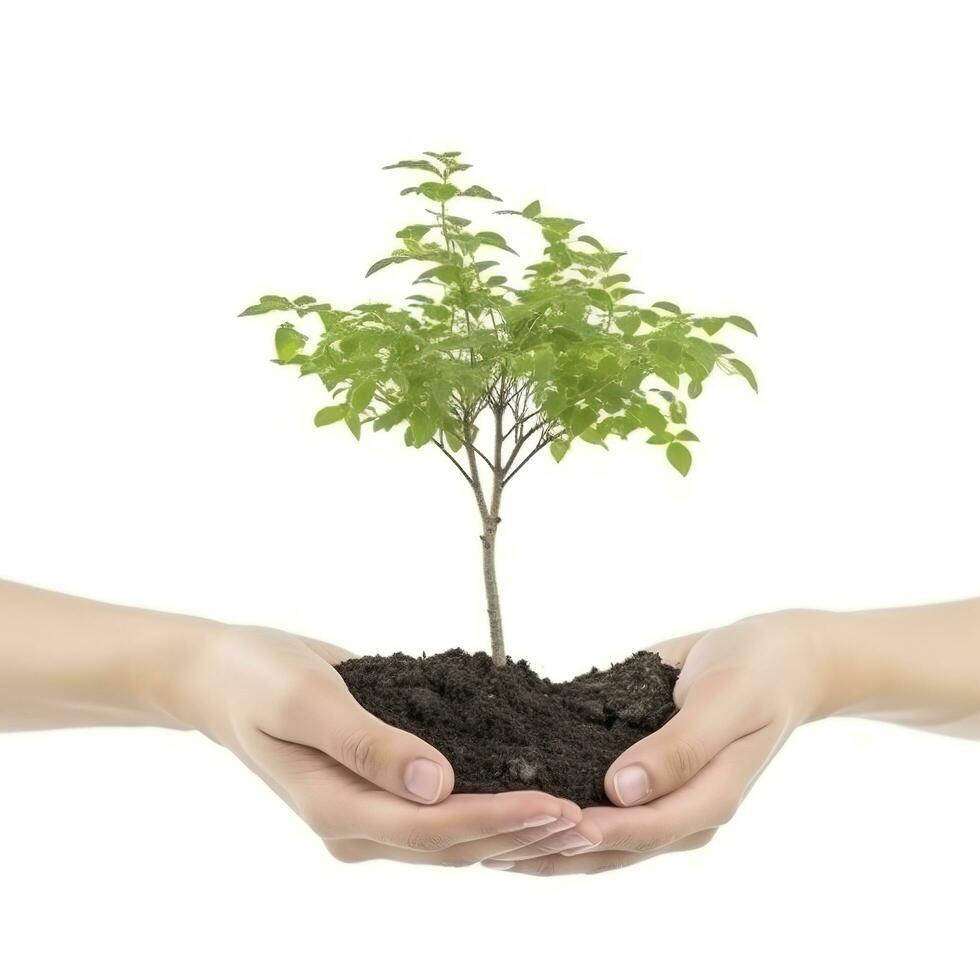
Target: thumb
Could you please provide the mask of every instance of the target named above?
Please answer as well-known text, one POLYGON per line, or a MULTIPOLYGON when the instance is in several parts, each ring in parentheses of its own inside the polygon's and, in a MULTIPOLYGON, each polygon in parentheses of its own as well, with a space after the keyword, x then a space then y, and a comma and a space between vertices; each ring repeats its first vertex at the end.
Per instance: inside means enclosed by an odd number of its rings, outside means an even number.
POLYGON ((691 779, 728 745, 760 727, 739 698, 721 684, 706 685, 701 683, 689 692, 680 711, 660 729, 630 747, 609 767, 604 782, 605 793, 613 803, 623 806, 639 805, 673 792, 691 779))
POLYGON ((303 691, 290 705, 283 737, 291 741, 309 745, 321 751, 371 783, 401 797, 417 802, 432 804, 444 799, 451 793, 454 782, 453 769, 444 755, 420 738, 387 724, 368 712, 353 698, 338 675, 331 671, 304 685, 303 691))
POLYGON ((696 643, 710 631, 706 630, 647 645, 644 650, 659 654, 663 662, 678 668, 683 667, 689 653, 696 643))

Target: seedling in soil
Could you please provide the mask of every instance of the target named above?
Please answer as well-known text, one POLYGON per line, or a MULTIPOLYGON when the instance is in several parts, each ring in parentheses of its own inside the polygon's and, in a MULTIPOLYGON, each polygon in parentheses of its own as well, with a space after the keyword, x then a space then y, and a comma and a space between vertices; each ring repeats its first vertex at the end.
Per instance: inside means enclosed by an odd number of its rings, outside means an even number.
POLYGON ((623 255, 581 231, 582 221, 546 214, 537 200, 520 210, 498 210, 494 213, 534 224, 543 236, 543 255, 512 281, 495 257, 517 254, 499 231, 483 229, 458 211, 469 202, 488 205, 501 200, 489 190, 462 177, 470 169, 457 152, 427 152, 418 159, 400 161, 386 168, 420 174, 419 181, 400 193, 419 197, 423 206, 418 222, 396 231, 397 247, 366 270, 369 277, 390 266, 412 263, 420 269, 413 292, 400 307, 374 301, 343 310, 306 294, 295 299, 267 294, 240 315, 287 313, 295 317, 275 330, 276 363, 298 367, 301 375, 316 375, 333 399, 314 416, 318 427, 343 422, 358 440, 365 426, 384 431, 400 429, 409 448, 434 447, 451 464, 473 494, 482 527, 482 558, 493 662, 501 667, 506 661, 495 551, 504 490, 545 449, 559 463, 576 442, 607 448, 612 440, 640 434, 683 477, 689 472, 696 435, 688 426, 688 400, 695 400, 712 374, 739 375, 757 391, 753 370, 715 337, 726 327, 755 334, 752 322, 739 315, 696 316, 665 300, 648 302, 619 265, 623 255), (298 327, 309 317, 322 329, 315 342, 298 327))

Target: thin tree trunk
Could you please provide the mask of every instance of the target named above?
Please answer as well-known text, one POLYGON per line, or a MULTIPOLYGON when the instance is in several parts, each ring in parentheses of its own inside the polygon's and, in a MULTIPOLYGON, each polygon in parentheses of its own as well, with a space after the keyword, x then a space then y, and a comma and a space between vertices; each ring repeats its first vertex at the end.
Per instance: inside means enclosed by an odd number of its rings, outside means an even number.
POLYGON ((494 665, 500 667, 505 665, 506 661, 500 600, 496 575, 495 550, 497 532, 500 521, 499 513, 504 481, 504 467, 502 461, 503 434, 502 429, 502 405, 495 408, 495 439, 491 495, 488 503, 481 481, 476 453, 468 426, 464 443, 470 470, 470 480, 475 496, 483 527, 481 538, 483 554, 483 569, 491 643, 491 654, 494 665))
POLYGON ((484 531, 481 537, 483 552, 483 569, 490 631, 492 660, 495 666, 504 666, 506 659, 499 591, 496 577, 495 556, 496 535, 499 518, 495 516, 484 524, 484 531))

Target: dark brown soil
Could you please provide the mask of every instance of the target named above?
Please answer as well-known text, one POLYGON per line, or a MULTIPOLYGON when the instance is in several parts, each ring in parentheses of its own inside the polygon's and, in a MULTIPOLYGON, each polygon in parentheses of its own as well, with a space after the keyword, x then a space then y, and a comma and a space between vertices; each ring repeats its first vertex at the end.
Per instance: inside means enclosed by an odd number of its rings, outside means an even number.
POLYGON ((486 653, 468 654, 458 649, 420 659, 400 654, 352 659, 337 668, 356 699, 370 712, 390 724, 416 734, 440 750, 450 760, 455 772, 455 792, 467 793, 538 789, 583 805, 609 804, 602 785, 607 768, 627 747, 662 726, 676 711, 671 695, 678 673, 655 653, 641 652, 604 671, 594 670, 561 684, 540 678, 523 660, 496 669, 486 653))

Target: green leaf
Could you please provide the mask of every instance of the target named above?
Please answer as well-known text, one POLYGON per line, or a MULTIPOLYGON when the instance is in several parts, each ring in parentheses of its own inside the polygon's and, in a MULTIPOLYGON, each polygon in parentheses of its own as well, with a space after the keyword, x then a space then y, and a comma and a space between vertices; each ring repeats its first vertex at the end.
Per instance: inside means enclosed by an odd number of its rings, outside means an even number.
POLYGON ((315 416, 314 421, 316 426, 325 426, 343 419, 346 415, 348 410, 346 405, 332 405, 319 410, 315 416))
POLYGON ((691 430, 685 429, 675 434, 675 439, 682 441, 691 441, 696 442, 700 441, 696 435, 691 430))
POLYGON ((562 440, 555 440, 550 443, 549 449, 556 462, 561 462, 567 453, 570 446, 569 442, 562 440))
POLYGON ((666 451, 667 459, 671 464, 682 476, 686 476, 690 469, 692 460, 691 453, 683 443, 678 441, 674 441, 669 444, 666 451))
POLYGON ((541 403, 543 412, 546 417, 553 420, 557 418, 566 408, 568 403, 566 398, 557 391, 549 391, 541 403))
POLYGON ((344 417, 346 423, 351 432, 357 440, 360 440, 361 428, 360 416, 355 411, 348 411, 344 417))
POLYGON ((638 422, 642 426, 655 434, 661 433, 666 429, 667 421, 661 411, 654 405, 647 403, 632 405, 626 409, 626 414, 638 422))
POLYGON ((407 240, 418 241, 428 233, 434 226, 427 224, 414 224, 405 227, 396 233, 396 237, 400 239, 407 240))
POLYGON ((457 453, 462 449, 463 443, 455 433, 451 429, 446 429, 444 432, 445 441, 452 452, 457 453))
POLYGON ((438 426, 425 412, 414 412, 411 419, 410 428, 413 442, 416 447, 420 447, 426 444, 430 440, 437 430, 438 426))
POLYGON ((520 213, 523 217, 531 219, 538 217, 541 212, 541 206, 539 201, 535 200, 526 206, 520 213))
POLYGON ((378 271, 396 262, 398 260, 394 257, 386 257, 374 263, 367 271, 365 275, 365 278, 369 277, 378 271))
POLYGON ((426 197, 431 200, 439 202, 445 202, 457 196, 459 192, 455 186, 449 183, 424 182, 418 186, 418 191, 426 197))
POLYGON ((272 311, 288 311, 294 309, 293 304, 285 297, 268 295, 260 298, 259 303, 245 309, 239 316, 247 316, 263 314, 272 311))
POLYGON ((738 359, 729 357, 726 362, 747 381, 754 391, 758 392, 758 386, 756 378, 753 371, 742 361, 738 359))
POLYGON ((416 279, 416 282, 423 281, 428 279, 435 278, 442 282, 447 284, 458 283, 460 279, 460 268, 455 265, 447 265, 434 266, 426 270, 416 279))
POLYGON ((375 429, 381 429, 388 431, 400 422, 407 418, 410 412, 410 407, 407 402, 402 401, 380 416, 375 420, 374 425, 375 429))
POLYGON ((598 414, 595 409, 585 406, 577 406, 569 411, 566 427, 570 435, 573 437, 579 436, 582 432, 596 421, 598 414))
POLYGON ((495 232, 489 231, 482 231, 477 233, 474 237, 483 244, 499 248, 516 255, 514 249, 510 248, 503 236, 495 232))
POLYGON ((653 307, 659 308, 678 315, 681 312, 680 307, 673 303, 665 301, 659 301, 652 304, 653 307))
POLYGON ((440 322, 444 322, 450 319, 452 312, 450 308, 440 304, 427 303, 423 306, 423 310, 426 316, 433 320, 440 322))
POLYGON ((303 348, 309 338, 288 324, 283 324, 275 332, 275 346, 278 359, 284 363, 289 363, 303 348))
POLYGON ((549 231, 562 238, 566 237, 575 228, 583 223, 575 219, 552 217, 543 217, 539 216, 534 219, 544 230, 549 231))
POLYGON ((460 196, 478 198, 500 201, 501 199, 484 187, 477 185, 472 185, 458 195, 460 196))
POLYGON ((303 295, 296 298, 292 301, 295 306, 306 306, 317 303, 315 297, 307 295, 303 295))
POLYGON ((598 432, 594 426, 590 426, 581 432, 578 437, 587 443, 597 445, 604 445, 603 439, 602 435, 598 432))
POLYGON ((536 381, 547 381, 551 376, 556 362, 555 353, 550 349, 546 348, 536 352, 534 357, 533 374, 536 381))
POLYGON ((711 337, 722 328, 726 322, 724 317, 702 317, 694 320, 695 325, 699 327, 711 337))
POLYGON ((350 408, 353 412, 358 413, 366 409, 373 399, 376 389, 376 382, 372 380, 368 380, 360 383, 353 387, 348 400, 350 408))
POLYGON ((737 327, 754 335, 758 334, 753 324, 747 319, 741 316, 729 316, 725 318, 728 322, 737 327))
POLYGON ((601 309, 607 311, 613 308, 613 302, 611 297, 604 290, 597 288, 588 288, 585 293, 593 303, 595 305, 601 309))
POLYGON ((616 322, 623 334, 627 337, 632 337, 637 331, 641 324, 641 319, 638 313, 627 313, 617 316, 616 322))
POLYGON ((593 247, 594 248, 599 251, 605 251, 605 250, 601 243, 595 238, 589 235, 579 236, 578 240, 593 247))
POLYGON ((381 168, 385 170, 404 169, 419 170, 429 172, 441 177, 441 174, 437 167, 428 161, 422 160, 403 160, 393 164, 381 168))

